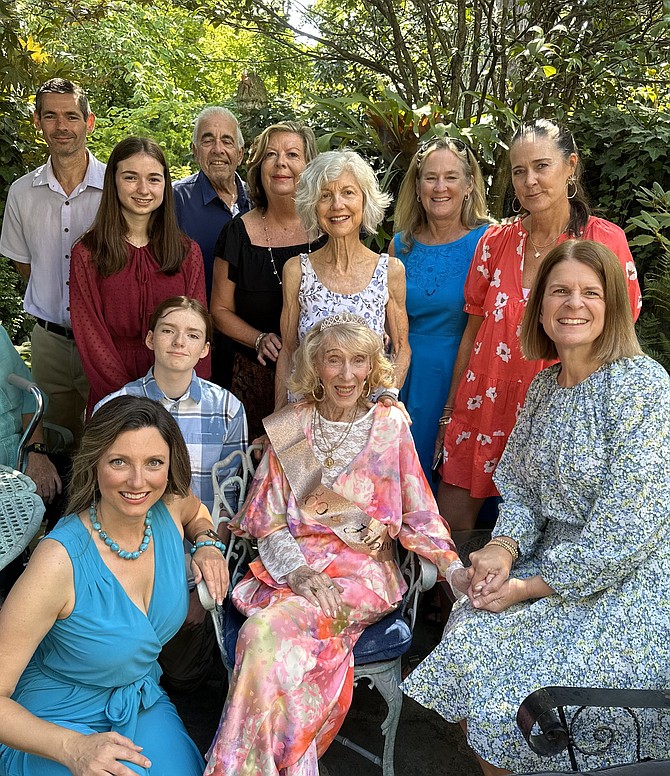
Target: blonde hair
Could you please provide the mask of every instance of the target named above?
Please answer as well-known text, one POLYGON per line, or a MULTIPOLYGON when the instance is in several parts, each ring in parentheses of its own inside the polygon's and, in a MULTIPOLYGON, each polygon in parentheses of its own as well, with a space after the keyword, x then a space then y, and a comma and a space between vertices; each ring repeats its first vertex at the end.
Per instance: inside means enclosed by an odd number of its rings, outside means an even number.
POLYGON ((301 123, 292 121, 284 121, 270 126, 261 132, 252 142, 247 163, 247 182, 252 201, 255 206, 264 209, 268 208, 268 198, 262 182, 261 165, 266 153, 268 146, 273 135, 280 133, 296 134, 300 136, 303 142, 304 158, 307 165, 318 153, 315 135, 311 128, 301 123))
POLYGON ((527 360, 552 360, 558 358, 556 346, 546 333, 540 319, 544 294, 551 271, 561 262, 571 260, 579 262, 591 268, 597 276, 603 288, 605 307, 603 331, 593 343, 593 357, 604 364, 623 358, 632 357, 642 353, 635 331, 625 275, 618 257, 607 247, 600 243, 591 241, 567 240, 550 251, 541 264, 529 298, 522 324, 520 341, 522 352, 527 360))
POLYGON ((414 242, 414 233, 427 224, 427 215, 422 203, 417 198, 417 186, 427 159, 434 152, 440 150, 450 150, 461 162, 464 175, 472 187, 469 197, 463 201, 461 209, 461 225, 470 231, 483 224, 492 223, 492 219, 488 217, 485 188, 482 174, 474 154, 465 143, 446 137, 435 137, 423 144, 415 154, 411 161, 400 188, 394 218, 394 229, 401 234, 402 245, 410 251, 414 242))
MULTIPOLYGON (((394 383, 394 367, 383 352, 383 344, 381 338, 366 325, 363 319, 352 314, 338 314, 325 319, 311 328, 294 355, 294 371, 288 382, 289 390, 303 395, 307 401, 313 402, 321 384, 318 372, 320 357, 327 347, 339 347, 350 353, 363 353, 369 358, 371 370, 368 376, 368 383, 373 388, 391 388, 394 383)), ((360 400, 365 401, 366 396, 362 396, 360 400)))

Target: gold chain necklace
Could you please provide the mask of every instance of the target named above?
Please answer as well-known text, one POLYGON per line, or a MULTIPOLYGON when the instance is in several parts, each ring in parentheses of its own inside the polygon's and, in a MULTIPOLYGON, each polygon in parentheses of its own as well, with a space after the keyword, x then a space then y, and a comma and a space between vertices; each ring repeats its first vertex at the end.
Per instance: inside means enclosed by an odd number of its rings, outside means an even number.
POLYGON ((333 453, 342 446, 351 432, 357 413, 355 406, 351 417, 343 434, 336 442, 332 442, 327 438, 322 425, 322 417, 315 407, 313 411, 312 422, 312 440, 319 451, 325 455, 324 466, 331 469, 335 463, 333 453), (322 440, 327 447, 324 449, 319 443, 316 432, 318 428, 322 440))
POLYGON ((550 246, 554 244, 558 239, 567 229, 567 225, 549 242, 545 244, 537 246, 532 237, 532 217, 529 222, 528 235, 531 245, 534 250, 534 258, 537 259, 541 254, 541 250, 550 246))

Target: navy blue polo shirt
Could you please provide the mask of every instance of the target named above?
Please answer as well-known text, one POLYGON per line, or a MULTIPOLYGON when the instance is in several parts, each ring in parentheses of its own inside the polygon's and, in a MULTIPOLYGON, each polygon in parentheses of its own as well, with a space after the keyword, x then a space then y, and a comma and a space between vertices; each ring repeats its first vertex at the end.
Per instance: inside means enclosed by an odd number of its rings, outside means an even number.
MULTIPOLYGON (((201 171, 195 174, 175 182, 173 186, 176 214, 180 229, 184 232, 200 246, 203 257, 208 305, 211 297, 215 246, 223 226, 233 218, 231 210, 218 196, 207 176, 201 171)), ((250 211, 251 205, 245 185, 236 172, 235 176, 238 197, 237 204, 240 215, 250 211)))

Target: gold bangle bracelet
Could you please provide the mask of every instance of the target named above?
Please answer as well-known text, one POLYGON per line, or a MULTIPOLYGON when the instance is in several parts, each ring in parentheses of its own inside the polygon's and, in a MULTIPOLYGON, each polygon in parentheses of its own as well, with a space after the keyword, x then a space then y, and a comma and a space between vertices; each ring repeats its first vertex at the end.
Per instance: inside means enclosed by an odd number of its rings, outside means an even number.
POLYGON ((507 540, 501 537, 497 537, 490 540, 489 545, 499 546, 509 552, 512 557, 514 563, 519 557, 519 552, 518 548, 511 540, 507 540))

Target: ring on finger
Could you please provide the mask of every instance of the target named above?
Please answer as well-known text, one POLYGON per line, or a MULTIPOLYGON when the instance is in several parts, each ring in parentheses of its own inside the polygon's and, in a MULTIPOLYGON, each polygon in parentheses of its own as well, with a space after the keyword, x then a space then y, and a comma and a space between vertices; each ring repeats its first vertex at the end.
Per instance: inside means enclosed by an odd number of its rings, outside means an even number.
POLYGON ((318 588, 311 586, 313 587, 310 587, 312 594, 316 595, 318 591, 318 588))
POLYGON ((330 590, 335 589, 335 585, 331 584, 326 588, 330 590))

